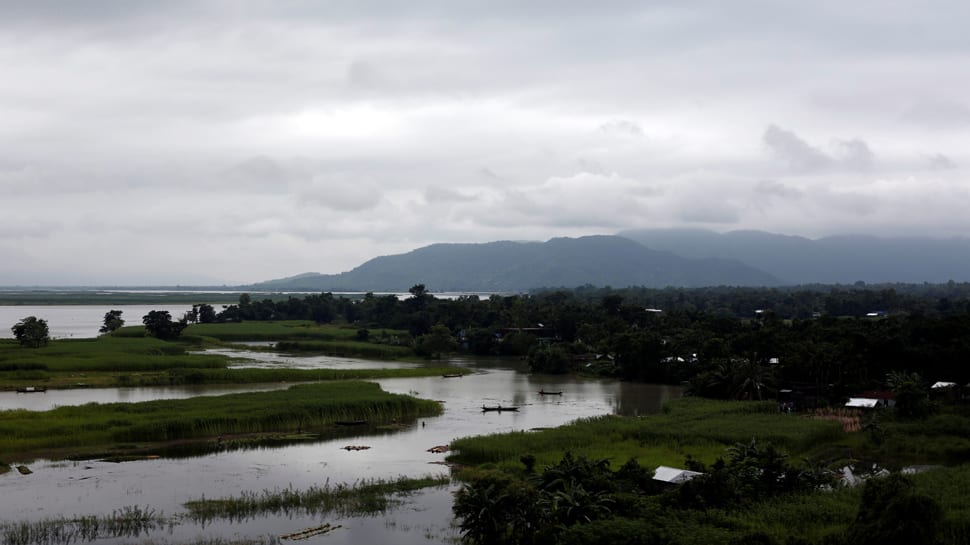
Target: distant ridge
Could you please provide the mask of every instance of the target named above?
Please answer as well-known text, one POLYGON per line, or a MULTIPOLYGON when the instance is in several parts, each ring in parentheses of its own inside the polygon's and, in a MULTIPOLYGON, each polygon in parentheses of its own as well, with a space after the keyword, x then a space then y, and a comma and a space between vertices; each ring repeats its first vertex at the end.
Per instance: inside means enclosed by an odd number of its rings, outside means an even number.
POLYGON ((666 251, 656 251, 627 238, 616 236, 589 236, 577 238, 555 238, 545 242, 517 242, 505 241, 475 244, 433 244, 404 254, 378 257, 370 260, 350 271, 334 275, 310 273, 254 284, 245 288, 261 291, 287 290, 294 291, 406 291, 415 284, 422 283, 431 291, 518 292, 545 287, 575 287, 587 284, 598 286, 695 287, 715 285, 757 286, 779 284, 774 276, 734 260, 715 258, 691 259, 666 251))
POLYGON ((786 284, 846 284, 862 281, 868 283, 942 283, 952 280, 958 282, 970 282, 970 238, 939 239, 926 237, 880 237, 857 235, 843 235, 814 239, 755 231, 734 231, 722 233, 705 230, 683 229, 643 229, 620 232, 623 236, 657 250, 667 250, 689 258, 716 258, 737 260, 775 276, 786 284))

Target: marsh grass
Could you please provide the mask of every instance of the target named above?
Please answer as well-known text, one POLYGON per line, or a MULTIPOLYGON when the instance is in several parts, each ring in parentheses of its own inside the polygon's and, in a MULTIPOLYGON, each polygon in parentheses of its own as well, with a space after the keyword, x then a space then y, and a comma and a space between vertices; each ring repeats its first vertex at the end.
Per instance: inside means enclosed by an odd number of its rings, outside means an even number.
MULTIPOLYGON (((24 386, 42 385, 53 388, 75 387, 80 383, 89 386, 161 386, 185 384, 247 384, 263 382, 286 382, 397 377, 431 376, 455 371, 442 369, 417 368, 410 370, 362 370, 230 369, 232 360, 225 355, 190 353, 187 348, 196 349, 205 343, 179 343, 163 341, 149 337, 130 337, 107 335, 92 339, 55 340, 45 347, 34 349, 23 348, 14 343, 0 343, 0 388, 12 389, 24 386)), ((349 341, 333 341, 333 351, 349 356, 380 358, 403 358, 411 352, 405 347, 349 341)), ((266 326, 271 333, 280 325, 257 323, 244 332, 259 331, 266 326)), ((328 327, 342 335, 354 333, 334 327, 328 327)), ((244 326, 240 324, 215 324, 219 326, 244 326)))
POLYGON ((212 438, 222 435, 308 430, 328 426, 339 420, 366 420, 377 423, 440 414, 441 406, 436 402, 385 392, 375 383, 353 381, 296 385, 285 390, 130 403, 89 404, 78 406, 66 406, 43 412, 18 410, 0 412, 0 459, 8 460, 29 457, 31 452, 46 451, 47 455, 64 457, 97 448, 101 450, 120 443, 160 442, 212 438))
POLYGON ((136 538, 143 536, 152 531, 164 528, 172 523, 171 519, 149 508, 136 507, 124 507, 104 516, 84 516, 69 518, 46 519, 32 522, 0 522, 0 533, 3 537, 3 543, 10 545, 52 545, 94 541, 99 539, 136 538))
POLYGON ((313 486, 305 490, 297 490, 292 488, 243 492, 239 495, 227 498, 194 500, 183 504, 194 522, 205 522, 215 519, 224 519, 239 521, 267 514, 309 514, 313 515, 332 514, 342 517, 355 517, 385 513, 400 503, 402 497, 421 489, 448 486, 451 478, 444 476, 426 476, 419 478, 401 477, 395 480, 376 479, 361 481, 351 485, 326 483, 321 486, 313 486))

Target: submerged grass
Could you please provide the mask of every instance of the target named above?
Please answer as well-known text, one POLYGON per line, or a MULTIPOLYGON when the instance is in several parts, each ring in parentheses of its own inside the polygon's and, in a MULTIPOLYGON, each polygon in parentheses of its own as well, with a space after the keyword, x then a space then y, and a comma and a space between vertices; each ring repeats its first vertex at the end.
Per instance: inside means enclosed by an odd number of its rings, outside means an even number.
POLYGON ((0 460, 25 460, 39 452, 52 457, 64 457, 97 449, 107 449, 120 443, 159 442, 212 438, 221 435, 307 430, 328 426, 340 420, 366 420, 380 422, 440 414, 441 406, 436 402, 385 392, 375 383, 350 381, 296 385, 285 390, 130 403, 91 404, 62 407, 43 412, 18 410, 0 412, 0 460))
POLYGON ((383 513, 400 503, 400 497, 421 489, 446 486, 450 483, 450 478, 445 476, 426 476, 419 478, 401 477, 395 480, 374 479, 362 481, 352 485, 327 483, 304 490, 297 490, 292 488, 267 490, 261 492, 245 491, 238 496, 219 499, 199 499, 184 504, 194 522, 205 522, 215 519, 243 520, 265 514, 334 514, 341 517, 370 515, 383 513))
POLYGON ((67 544, 79 542, 89 542, 101 539, 134 538, 141 537, 152 531, 164 528, 172 523, 171 519, 149 508, 141 508, 136 506, 123 508, 113 512, 109 515, 48 519, 30 522, 0 522, 0 532, 6 545, 40 545, 67 544))

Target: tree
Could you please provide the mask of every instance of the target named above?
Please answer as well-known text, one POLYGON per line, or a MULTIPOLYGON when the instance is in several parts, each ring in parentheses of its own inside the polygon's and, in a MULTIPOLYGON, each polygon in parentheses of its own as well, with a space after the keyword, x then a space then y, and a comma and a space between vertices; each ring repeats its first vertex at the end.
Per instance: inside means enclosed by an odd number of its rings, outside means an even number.
POLYGON ((33 348, 37 348, 46 345, 50 339, 49 336, 49 329, 46 320, 40 319, 33 316, 29 316, 24 318, 11 328, 15 337, 22 346, 33 348))
POLYGON ((99 330, 99 333, 110 333, 118 329, 124 325, 125 321, 121 318, 122 312, 121 310, 109 310, 104 316, 104 321, 102 326, 99 330))
MULTIPOLYGON (((197 305, 198 317, 198 322, 203 324, 210 323, 215 323, 217 320, 217 314, 212 305, 206 304, 197 305)), ((192 307, 196 309, 196 306, 192 307)))
POLYGON ((457 342, 452 335, 450 330, 443 324, 439 323, 430 328, 429 333, 422 335, 415 340, 415 351, 420 355, 433 358, 440 358, 442 353, 454 351, 457 347, 457 342))
POLYGON ((172 321, 169 311, 159 311, 153 310, 143 317, 143 323, 149 335, 164 340, 171 340, 177 338, 185 327, 187 327, 187 321, 183 319, 176 322, 172 321))

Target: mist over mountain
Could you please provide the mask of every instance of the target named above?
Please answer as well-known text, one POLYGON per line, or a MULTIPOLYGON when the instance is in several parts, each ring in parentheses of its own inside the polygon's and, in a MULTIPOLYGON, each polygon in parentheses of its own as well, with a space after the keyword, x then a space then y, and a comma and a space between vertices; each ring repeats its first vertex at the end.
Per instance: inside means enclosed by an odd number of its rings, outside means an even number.
POLYGON ((349 271, 333 275, 310 273, 246 286, 254 290, 353 291, 406 291, 415 284, 422 283, 431 291, 519 292, 542 287, 573 287, 589 284, 599 286, 694 287, 714 285, 758 286, 779 284, 779 278, 734 260, 718 258, 686 258, 667 251, 656 251, 628 238, 616 236, 590 236, 577 238, 555 238, 545 242, 517 242, 505 241, 476 244, 433 244, 404 254, 376 257, 349 271))
POLYGON ((869 283, 938 283, 950 281, 970 281, 970 238, 937 239, 926 237, 880 237, 856 235, 833 236, 817 239, 776 234, 760 231, 734 231, 723 233, 691 229, 641 229, 621 232, 620 236, 629 238, 656 250, 673 252, 684 257, 734 259, 773 275, 786 284, 831 283, 852 283, 860 280, 869 283))

